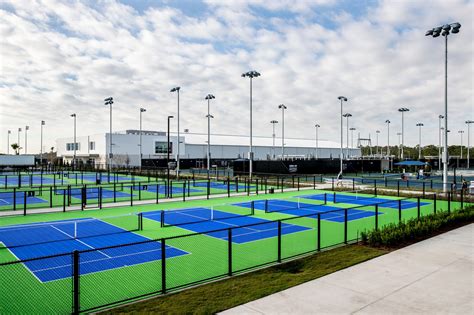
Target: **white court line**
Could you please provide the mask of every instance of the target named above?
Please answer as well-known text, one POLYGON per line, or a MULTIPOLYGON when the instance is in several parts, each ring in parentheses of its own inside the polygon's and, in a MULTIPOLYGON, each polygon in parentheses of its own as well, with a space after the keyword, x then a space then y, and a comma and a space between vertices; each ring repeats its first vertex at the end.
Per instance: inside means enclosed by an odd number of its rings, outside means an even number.
MULTIPOLYGON (((49 225, 58 231, 66 235, 71 238, 71 239, 76 241, 92 249, 96 249, 94 247, 82 241, 78 238, 76 238, 63 231, 62 230, 57 228, 53 225, 49 225)), ((99 250, 95 250, 98 252, 109 258, 111 258, 110 256, 99 250)))

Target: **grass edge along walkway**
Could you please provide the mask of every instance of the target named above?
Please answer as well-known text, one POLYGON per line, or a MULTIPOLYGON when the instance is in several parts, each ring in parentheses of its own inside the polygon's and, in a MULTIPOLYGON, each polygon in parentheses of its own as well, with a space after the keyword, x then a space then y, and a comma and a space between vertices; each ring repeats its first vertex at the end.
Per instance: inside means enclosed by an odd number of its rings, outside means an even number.
POLYGON ((160 296, 106 310, 99 314, 149 313, 172 314, 212 314, 261 298, 321 277, 371 259, 387 253, 387 250, 358 245, 347 245, 287 262, 282 264, 221 280, 164 296, 160 296))

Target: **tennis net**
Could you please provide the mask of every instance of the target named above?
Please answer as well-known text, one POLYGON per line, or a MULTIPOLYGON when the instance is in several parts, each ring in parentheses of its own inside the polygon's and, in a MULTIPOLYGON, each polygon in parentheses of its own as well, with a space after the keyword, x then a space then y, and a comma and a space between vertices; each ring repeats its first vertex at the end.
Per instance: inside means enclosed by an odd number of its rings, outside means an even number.
POLYGON ((142 225, 142 218, 141 214, 131 213, 125 215, 110 217, 106 217, 98 219, 94 218, 89 218, 66 221, 57 221, 0 227, 0 241, 5 247, 10 248, 27 246, 47 243, 88 238, 121 233, 136 231, 140 229, 142 225))

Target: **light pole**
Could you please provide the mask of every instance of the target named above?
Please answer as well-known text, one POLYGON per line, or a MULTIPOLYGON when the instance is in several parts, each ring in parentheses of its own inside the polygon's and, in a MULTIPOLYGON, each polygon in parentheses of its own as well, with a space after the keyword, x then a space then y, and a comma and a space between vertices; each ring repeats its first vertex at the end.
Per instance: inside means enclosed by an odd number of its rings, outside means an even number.
MULTIPOLYGON (((170 154, 170 119, 174 118, 174 116, 168 116, 167 119, 167 185, 166 196, 169 197, 170 195, 170 168, 169 164, 170 154)), ((178 146, 179 144, 179 137, 178 139, 178 146)))
POLYGON ((41 122, 40 128, 41 126, 40 137, 40 164, 42 167, 43 161, 43 126, 45 125, 45 121, 43 119, 41 122))
POLYGON ((400 160, 401 158, 401 137, 402 133, 400 132, 397 133, 398 137, 398 156, 400 160))
POLYGON ((178 86, 171 89, 170 92, 176 92, 177 94, 177 133, 178 139, 177 143, 176 160, 177 164, 176 171, 176 176, 179 180, 180 164, 180 87, 178 86))
POLYGON ((110 167, 111 169, 113 155, 112 148, 113 143, 112 142, 112 111, 113 97, 109 97, 109 98, 104 99, 104 105, 109 105, 110 111, 110 126, 109 133, 110 137, 108 162, 108 171, 109 180, 108 180, 110 183, 110 167))
POLYGON ((249 166, 249 176, 250 180, 252 179, 253 167, 253 148, 252 141, 253 133, 252 129, 253 125, 252 120, 253 122, 252 109, 252 86, 253 78, 259 77, 261 75, 258 71, 253 70, 242 74, 241 77, 248 77, 250 82, 250 139, 249 166))
POLYGON ((10 138, 11 130, 8 130, 7 133, 7 154, 9 154, 10 142, 10 138))
POLYGON ((387 157, 390 157, 390 127, 389 129, 391 121, 390 120, 386 120, 385 122, 387 125, 387 157))
POLYGON ((340 110, 341 108, 340 115, 340 142, 341 140, 340 147, 340 171, 338 175, 338 177, 342 176, 343 168, 343 101, 346 102, 347 102, 348 99, 347 98, 343 96, 339 96, 338 98, 340 101, 340 110))
POLYGON ((22 129, 23 128, 18 128, 18 142, 17 140, 18 146, 18 153, 19 155, 21 150, 20 141, 20 136, 22 129))
POLYGON ((278 122, 277 120, 271 120, 270 122, 272 125, 272 137, 273 143, 272 147, 273 151, 272 149, 272 159, 275 159, 275 136, 276 138, 275 129, 275 124, 279 123, 278 122))
POLYGON ((467 169, 471 168, 470 167, 470 126, 474 121, 470 120, 465 121, 465 122, 467 125, 468 130, 467 141, 467 169))
POLYGON ((399 108, 398 111, 401 112, 402 118, 402 122, 401 139, 401 155, 400 157, 403 161, 404 157, 404 147, 403 149, 404 143, 404 113, 409 111, 409 109, 407 108, 399 108))
POLYGON ((463 156, 463 136, 464 130, 459 130, 458 133, 460 134, 461 140, 461 144, 460 157, 462 160, 463 156))
POLYGON ((348 113, 346 113, 342 116, 346 118, 346 158, 350 157, 349 156, 349 118, 352 117, 352 114, 348 113))
POLYGON ((448 192, 448 134, 447 136, 448 128, 448 112, 447 89, 447 67, 448 45, 448 36, 450 32, 454 34, 458 33, 461 26, 461 23, 454 23, 450 24, 446 24, 442 26, 439 26, 427 31, 424 36, 432 36, 435 38, 441 35, 445 37, 445 98, 444 119, 445 121, 444 126, 445 130, 444 135, 445 140, 444 143, 443 166, 443 188, 444 192, 448 192))
POLYGON ((442 140, 441 142, 442 136, 442 124, 442 119, 444 119, 444 116, 442 115, 440 115, 438 116, 439 120, 439 138, 438 155, 438 160, 439 170, 441 170, 441 154, 442 140))
POLYGON ((74 113, 70 115, 74 119, 73 128, 73 132, 74 136, 73 141, 73 151, 74 149, 72 165, 73 170, 75 169, 76 159, 76 114, 74 113))
POLYGON ((25 154, 27 154, 27 136, 29 128, 29 126, 25 126, 25 154))
POLYGON ((416 126, 419 127, 419 154, 418 158, 420 161, 421 157, 421 137, 422 127, 425 125, 422 123, 417 123, 416 126))
POLYGON ((353 133, 356 129, 355 127, 351 127, 350 129, 351 133, 351 147, 354 148, 353 141, 354 140, 353 137, 353 133))
POLYGON ((284 160, 284 114, 286 108, 287 110, 287 106, 283 105, 285 104, 281 104, 277 107, 282 110, 282 160, 284 160))
POLYGON ((140 127, 139 136, 139 165, 141 171, 142 163, 142 127, 142 113, 146 112, 146 109, 144 108, 140 108, 140 112, 139 117, 140 122, 139 127, 140 127))
POLYGON ((319 124, 315 124, 316 134, 316 151, 315 158, 318 159, 319 157, 319 143, 318 130, 320 127, 320 125, 319 124))
POLYGON ((207 157, 207 167, 208 177, 209 179, 210 169, 211 156, 210 147, 210 119, 213 118, 214 118, 210 113, 210 101, 211 99, 215 99, 215 96, 211 94, 208 94, 205 98, 207 101, 207 106, 208 104, 207 111, 207 115, 206 115, 208 123, 208 130, 207 157))
POLYGON ((380 132, 380 130, 376 130, 376 155, 378 156, 379 147, 378 140, 380 132))

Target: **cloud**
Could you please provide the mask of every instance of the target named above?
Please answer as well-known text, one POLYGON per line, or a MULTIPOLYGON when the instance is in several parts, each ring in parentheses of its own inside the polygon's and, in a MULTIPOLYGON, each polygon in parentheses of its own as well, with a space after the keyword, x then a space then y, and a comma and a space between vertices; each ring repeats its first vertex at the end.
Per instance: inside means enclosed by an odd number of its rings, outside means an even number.
POLYGON ((54 146, 54 139, 72 134, 70 113, 77 113, 79 135, 108 131, 108 109, 102 104, 105 97, 114 96, 114 130, 138 128, 138 109, 145 106, 144 129, 166 129, 166 116, 176 112, 176 96, 168 91, 172 86, 181 86, 181 128, 196 132, 206 132, 206 106, 204 96, 210 92, 216 96, 210 107, 214 116, 213 133, 248 134, 249 116, 249 81, 239 76, 243 72, 254 68, 263 74, 253 82, 254 110, 254 134, 271 136, 270 119, 280 119, 279 103, 289 106, 285 116, 285 134, 290 137, 313 138, 315 122, 321 124, 320 137, 338 142, 339 106, 337 95, 348 96, 344 111, 352 113, 351 126, 356 127, 363 137, 375 136, 375 130, 381 130, 380 141, 385 144, 386 118, 391 120, 391 135, 400 131, 400 116, 396 109, 402 106, 410 108, 406 116, 406 142, 413 146, 418 142, 416 122, 424 122, 424 143, 438 143, 437 118, 444 106, 444 40, 424 37, 425 30, 447 22, 458 21, 463 25, 460 33, 449 38, 449 128, 454 131, 450 137, 451 143, 459 143, 458 129, 465 129, 464 120, 474 118, 472 95, 473 42, 472 23, 473 5, 468 1, 431 1, 429 7, 422 1, 383 1, 369 5, 363 14, 352 12, 350 7, 331 1, 256 1, 206 1, 206 11, 202 16, 189 16, 178 8, 165 5, 138 10, 116 1, 84 2, 30 1, 8 1, 0 7, 0 133, 0 153, 6 149, 6 129, 12 130, 14 140, 17 128, 31 125, 29 149, 39 151, 40 120, 45 120, 45 147, 54 146), (330 24, 320 22, 321 15, 330 20, 330 24))

